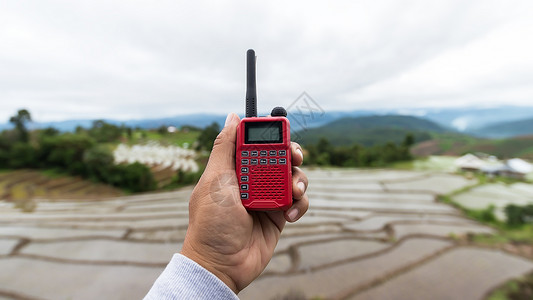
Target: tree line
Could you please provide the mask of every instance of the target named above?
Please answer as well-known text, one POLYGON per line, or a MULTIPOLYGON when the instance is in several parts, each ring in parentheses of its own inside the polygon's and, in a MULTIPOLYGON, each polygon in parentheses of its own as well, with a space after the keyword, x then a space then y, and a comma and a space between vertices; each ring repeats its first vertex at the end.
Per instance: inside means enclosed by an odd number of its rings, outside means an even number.
POLYGON ((125 133, 131 136, 131 129, 123 126, 119 127, 101 120, 94 121, 91 128, 87 129, 78 127, 74 133, 60 133, 57 129, 51 128, 29 131, 27 125, 31 120, 31 115, 28 110, 23 109, 8 120, 14 125, 14 130, 5 130, 0 133, 0 168, 8 168, 17 169, 21 168, 54 169, 70 174, 105 183, 134 192, 153 190, 156 186, 155 179, 147 166, 137 163, 115 165, 113 155, 109 146, 104 143, 116 141, 125 133))
POLYGON ((306 164, 314 165, 327 166, 354 167, 382 167, 394 162, 412 160, 413 158, 410 152, 410 148, 414 143, 414 136, 409 133, 405 137, 402 143, 398 144, 390 142, 384 144, 367 147, 357 144, 350 146, 335 146, 322 136, 316 144, 304 145, 308 153, 306 159, 306 164))

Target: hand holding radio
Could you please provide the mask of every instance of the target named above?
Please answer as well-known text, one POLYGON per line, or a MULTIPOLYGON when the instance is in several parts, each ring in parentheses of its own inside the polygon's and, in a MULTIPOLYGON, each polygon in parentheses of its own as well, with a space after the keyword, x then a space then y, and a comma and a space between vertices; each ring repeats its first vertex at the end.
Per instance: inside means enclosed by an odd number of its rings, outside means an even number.
POLYGON ((241 202, 240 187, 237 179, 235 167, 237 130, 240 121, 238 115, 231 114, 227 117, 225 126, 216 139, 206 168, 192 194, 189 205, 189 225, 181 253, 201 265, 219 278, 237 293, 259 276, 272 257, 274 250, 286 221, 293 222, 299 219, 308 209, 309 201, 305 192, 308 183, 306 175, 297 166, 301 165, 303 161, 301 147, 296 143, 291 143, 289 148, 292 168, 291 185, 292 193, 290 194, 292 205, 287 211, 247 211, 241 202))

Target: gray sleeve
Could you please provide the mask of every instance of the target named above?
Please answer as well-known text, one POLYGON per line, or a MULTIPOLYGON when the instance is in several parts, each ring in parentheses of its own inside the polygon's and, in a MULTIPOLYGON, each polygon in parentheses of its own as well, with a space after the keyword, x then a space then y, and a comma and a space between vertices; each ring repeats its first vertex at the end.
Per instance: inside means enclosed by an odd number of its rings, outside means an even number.
POLYGON ((178 299, 234 299, 238 300, 237 296, 229 287, 213 274, 192 260, 180 254, 175 254, 165 269, 153 285, 143 300, 178 299))

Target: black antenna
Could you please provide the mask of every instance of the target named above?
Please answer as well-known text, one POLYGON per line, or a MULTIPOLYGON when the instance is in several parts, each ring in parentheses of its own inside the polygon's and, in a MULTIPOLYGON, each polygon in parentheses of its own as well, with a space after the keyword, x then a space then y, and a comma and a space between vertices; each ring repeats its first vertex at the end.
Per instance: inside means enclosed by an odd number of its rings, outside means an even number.
POLYGON ((246 98, 246 117, 257 117, 257 104, 256 81, 256 59, 255 52, 252 48, 247 51, 247 75, 246 98))

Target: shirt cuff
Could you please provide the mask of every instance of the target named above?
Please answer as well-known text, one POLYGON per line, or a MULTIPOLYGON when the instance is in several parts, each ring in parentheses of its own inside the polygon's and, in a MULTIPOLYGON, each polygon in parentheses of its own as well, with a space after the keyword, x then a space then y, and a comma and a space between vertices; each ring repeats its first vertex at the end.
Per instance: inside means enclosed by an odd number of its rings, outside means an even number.
POLYGON ((236 294, 223 282, 213 274, 192 260, 178 253, 176 253, 160 276, 155 282, 143 300, 160 299, 218 299, 222 300, 229 299, 238 300, 236 294))

